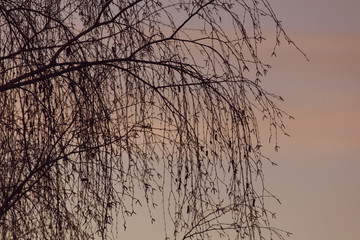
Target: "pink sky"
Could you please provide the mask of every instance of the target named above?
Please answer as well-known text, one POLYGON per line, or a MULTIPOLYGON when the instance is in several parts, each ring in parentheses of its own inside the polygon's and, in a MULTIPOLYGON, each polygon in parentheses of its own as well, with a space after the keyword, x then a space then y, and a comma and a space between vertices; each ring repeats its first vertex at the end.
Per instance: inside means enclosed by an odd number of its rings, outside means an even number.
POLYGON ((359 69, 360 57, 360 34, 348 33, 339 36, 335 33, 307 33, 302 32, 292 34, 296 40, 308 54, 311 62, 306 62, 298 55, 289 49, 284 49, 273 65, 273 70, 269 75, 269 83, 274 90, 285 98, 284 108, 295 116, 296 120, 288 123, 288 130, 293 137, 281 140, 281 150, 279 154, 273 154, 273 159, 278 159, 279 167, 267 170, 268 183, 284 204, 278 208, 278 224, 294 233, 293 239, 301 239, 314 240, 325 239, 329 240, 344 239, 357 240, 360 236, 358 229, 360 225, 360 173, 360 93, 359 69))
POLYGON ((282 49, 272 64, 273 68, 268 77, 269 88, 285 98, 284 108, 295 116, 296 120, 288 123, 288 130, 293 136, 289 139, 282 138, 280 154, 273 154, 273 159, 277 159, 279 167, 269 169, 266 173, 269 186, 282 201, 282 205, 278 207, 278 225, 294 233, 292 239, 321 240, 319 239, 334 240, 342 239, 353 240, 360 239, 360 135, 360 13, 360 1, 351 0, 341 1, 320 0, 316 1, 307 0, 297 1, 274 0, 274 7, 293 38, 309 56, 311 62, 306 62, 301 56, 287 46, 282 49))
MULTIPOLYGON (((279 50, 277 58, 271 59, 272 69, 264 81, 267 89, 284 97, 285 102, 281 104, 285 110, 295 117, 294 121, 288 122, 287 128, 292 137, 279 139, 281 148, 279 153, 270 152, 271 157, 280 165, 275 168, 267 168, 265 172, 266 182, 269 188, 282 201, 282 205, 275 207, 278 218, 275 222, 277 226, 294 233, 290 239, 323 240, 356 240, 360 239, 360 123, 360 0, 304 0, 298 1, 274 0, 270 2, 293 39, 308 55, 310 62, 306 61, 296 50, 284 44, 279 50)), ((145 224, 138 225, 139 218, 131 221, 125 234, 119 236, 123 239, 157 239, 163 235, 161 226, 151 227, 145 224)))

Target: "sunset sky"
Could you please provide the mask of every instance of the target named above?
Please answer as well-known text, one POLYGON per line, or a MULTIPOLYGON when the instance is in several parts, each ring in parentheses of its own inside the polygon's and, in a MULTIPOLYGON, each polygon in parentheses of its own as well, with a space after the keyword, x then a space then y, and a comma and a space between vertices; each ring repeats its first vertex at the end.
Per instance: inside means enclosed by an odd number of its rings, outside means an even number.
POLYGON ((29 1, 0 0, 0 107, 0 204, 0 239, 9 237, 22 239, 71 237, 101 239, 105 235, 122 240, 181 240, 184 231, 194 240, 199 236, 215 236, 205 240, 219 240, 218 236, 233 236, 254 238, 264 236, 264 240, 278 240, 275 229, 284 230, 284 240, 360 240, 360 0, 259 0, 259 9, 254 0, 237 0, 238 4, 231 5, 236 0, 193 0, 184 4, 183 0, 109 1, 29 1), (274 57, 273 50, 282 27, 285 31, 274 57), (267 225, 273 211, 277 216, 267 225), (266 2, 272 6, 277 18, 272 13, 266 2))
MULTIPOLYGON (((265 169, 265 180, 269 188, 281 201, 283 205, 276 205, 277 219, 274 223, 279 227, 287 230, 295 234, 288 239, 301 240, 356 240, 360 239, 360 88, 360 0, 300 0, 274 0, 269 1, 291 37, 308 56, 309 62, 295 49, 283 44, 279 50, 277 58, 272 58, 270 63, 273 67, 264 83, 267 89, 282 96, 286 100, 280 106, 296 118, 287 124, 287 129, 292 138, 280 138, 280 153, 271 152, 269 154, 280 166, 265 169)), ((162 228, 148 229, 144 224, 138 225, 135 220, 130 225, 124 239, 156 239, 162 228)))
POLYGON ((284 97, 284 108, 295 117, 295 121, 291 121, 287 128, 292 137, 282 139, 280 153, 271 155, 280 165, 276 168, 266 169, 267 183, 283 203, 277 209, 277 225, 294 233, 290 239, 303 240, 336 240, 340 239, 355 240, 360 239, 360 118, 360 2, 356 0, 337 1, 333 0, 307 0, 295 1, 275 0, 270 1, 284 25, 297 44, 306 52, 310 60, 306 61, 293 49, 284 45, 277 57, 272 63, 273 68, 267 79, 268 88, 284 97))

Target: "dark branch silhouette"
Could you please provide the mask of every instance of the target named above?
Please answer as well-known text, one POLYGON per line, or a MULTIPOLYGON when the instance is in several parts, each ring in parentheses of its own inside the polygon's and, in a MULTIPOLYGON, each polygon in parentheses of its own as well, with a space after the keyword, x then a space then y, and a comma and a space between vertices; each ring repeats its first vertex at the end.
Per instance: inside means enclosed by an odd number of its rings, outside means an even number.
POLYGON ((260 80, 271 67, 259 58, 258 47, 264 40, 261 28, 262 21, 272 21, 276 29, 274 55, 281 38, 297 47, 286 34, 267 1, 188 0, 167 1, 131 0, 34 0, 30 1, 2 0, 0 5, 0 234, 2 239, 94 239, 97 235, 104 239, 110 238, 115 224, 120 222, 126 229, 126 220, 142 207, 148 208, 151 221, 155 221, 154 211, 163 211, 163 220, 174 224, 165 226, 164 238, 181 239, 208 239, 212 236, 228 239, 257 239, 277 237, 281 239, 284 232, 271 226, 270 220, 273 215, 264 205, 265 198, 274 196, 265 189, 262 168, 263 161, 273 162, 262 154, 258 118, 266 120, 277 149, 277 134, 284 131, 283 117, 290 117, 274 103, 282 98, 263 90, 260 80))

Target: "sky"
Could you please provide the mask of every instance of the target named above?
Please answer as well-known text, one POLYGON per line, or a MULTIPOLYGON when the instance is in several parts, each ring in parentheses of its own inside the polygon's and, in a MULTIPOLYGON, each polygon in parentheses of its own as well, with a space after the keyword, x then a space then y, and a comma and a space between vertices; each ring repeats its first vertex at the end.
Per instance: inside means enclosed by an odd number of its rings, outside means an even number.
MULTIPOLYGON (((280 152, 269 152, 271 158, 278 163, 278 167, 265 168, 265 180, 270 190, 281 200, 282 204, 274 206, 277 216, 274 225, 293 233, 289 240, 337 240, 341 239, 352 240, 360 240, 360 90, 360 0, 269 0, 289 35, 307 55, 310 61, 308 61, 295 49, 285 44, 280 47, 276 58, 270 59, 272 68, 264 82, 267 89, 282 96, 285 100, 281 107, 296 118, 287 124, 287 130, 291 137, 280 138, 280 152)), ((157 235, 153 232, 161 229, 151 229, 144 225, 138 226, 135 219, 130 224, 124 239, 151 239, 157 235)))
POLYGON ((308 62, 295 50, 285 46, 279 49, 278 57, 271 62, 272 68, 268 75, 267 84, 270 89, 283 97, 286 101, 282 105, 285 110, 295 117, 294 121, 289 122, 287 128, 292 137, 280 140, 281 151, 276 154, 272 154, 272 158, 278 163, 279 167, 266 169, 267 183, 271 190, 282 201, 282 205, 277 206, 277 225, 293 233, 290 239, 323 240, 336 240, 340 239, 355 240, 360 239, 360 124, 360 1, 352 0, 337 1, 333 0, 274 0, 270 2, 291 37, 306 53, 310 61, 308 62))

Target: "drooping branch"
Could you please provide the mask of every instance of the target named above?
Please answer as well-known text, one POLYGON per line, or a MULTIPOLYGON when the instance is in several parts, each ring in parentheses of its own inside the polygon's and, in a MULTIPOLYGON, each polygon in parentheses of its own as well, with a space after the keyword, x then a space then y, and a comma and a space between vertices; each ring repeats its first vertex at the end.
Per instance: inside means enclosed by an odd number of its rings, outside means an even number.
POLYGON ((265 186, 262 166, 264 161, 271 161, 261 152, 260 124, 268 124, 271 134, 284 131, 283 117, 290 117, 275 105, 281 98, 263 89, 260 80, 270 68, 259 56, 258 47, 263 41, 261 27, 262 17, 272 20, 276 28, 275 39, 282 37, 290 41, 267 1, 201 1, 195 0, 170 2, 141 0, 89 0, 33 1, 5 0, 0 2, 0 146, 0 232, 3 238, 24 238, 91 239, 97 234, 105 240, 118 219, 126 229, 126 220, 143 207, 147 208, 152 222, 158 219, 157 206, 163 205, 162 221, 169 223, 165 225, 165 237, 180 239, 222 237, 227 239, 238 238, 260 239, 268 234, 282 238, 281 232, 270 224, 271 212, 265 207, 265 198, 272 197, 265 186))

